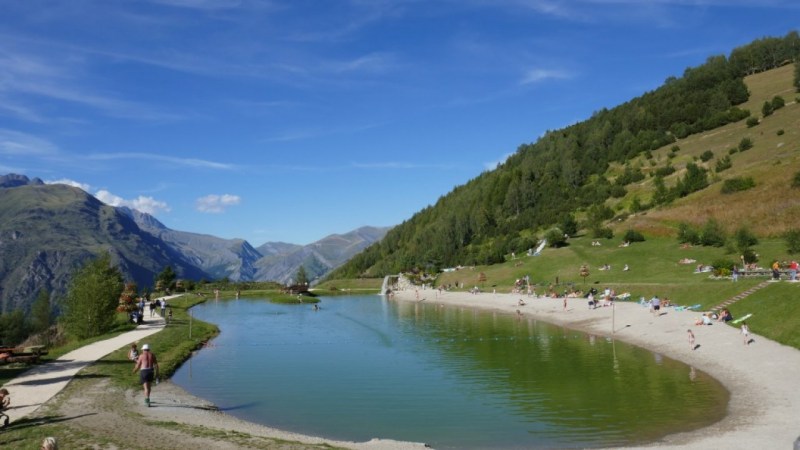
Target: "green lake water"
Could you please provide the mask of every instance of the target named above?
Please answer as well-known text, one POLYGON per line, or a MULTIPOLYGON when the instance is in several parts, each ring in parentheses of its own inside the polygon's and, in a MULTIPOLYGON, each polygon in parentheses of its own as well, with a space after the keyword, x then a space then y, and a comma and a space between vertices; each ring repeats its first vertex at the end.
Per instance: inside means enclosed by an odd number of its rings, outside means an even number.
POLYGON ((618 446, 650 442, 671 433, 699 428, 720 420, 727 409, 728 393, 717 381, 687 365, 634 346, 529 319, 467 308, 389 301, 378 296, 324 297, 317 312, 309 305, 283 305, 248 299, 207 302, 192 309, 195 317, 217 324, 222 331, 212 346, 201 351, 179 369, 172 380, 193 394, 213 402, 230 415, 281 429, 334 439, 364 441, 375 437, 427 443, 436 448, 576 448, 618 446))

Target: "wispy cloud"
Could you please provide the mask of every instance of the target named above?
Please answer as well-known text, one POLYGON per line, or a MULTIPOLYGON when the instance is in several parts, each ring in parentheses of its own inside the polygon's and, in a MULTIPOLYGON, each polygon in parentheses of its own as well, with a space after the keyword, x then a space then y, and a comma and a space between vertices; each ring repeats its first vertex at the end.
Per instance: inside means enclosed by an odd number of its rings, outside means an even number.
POLYGON ((58 147, 49 141, 32 135, 12 130, 4 129, 0 129, 0 155, 15 156, 52 156, 58 153, 58 147))
POLYGON ((117 207, 122 206, 126 206, 148 214, 155 215, 162 211, 169 212, 170 210, 169 206, 165 202, 157 200, 152 197, 146 196, 139 196, 136 198, 131 200, 127 200, 112 193, 106 190, 101 189, 94 194, 96 198, 106 204, 117 207))
POLYGON ((238 205, 241 201, 240 197, 236 195, 226 194, 219 195, 212 194, 196 199, 196 209, 201 212, 208 213, 223 213, 228 207, 238 205))
POLYGON ((218 170, 232 170, 236 169, 236 165, 193 158, 184 158, 168 156, 158 154, 144 153, 97 153, 88 155, 86 159, 95 160, 116 160, 123 159, 146 160, 163 162, 187 167, 211 169, 218 170))
POLYGON ((523 85, 540 83, 549 80, 562 80, 574 78, 574 74, 565 70, 557 69, 544 69, 538 68, 529 70, 524 76, 520 82, 523 85))
POLYGON ((160 111, 152 106, 133 101, 124 100, 113 94, 97 92, 97 89, 83 87, 76 79, 81 78, 85 59, 69 52, 65 55, 48 50, 33 50, 39 44, 34 44, 21 51, 7 46, 0 50, 0 64, 4 69, 0 92, 6 100, 17 100, 10 106, 3 107, 20 118, 38 122, 44 121, 43 117, 29 104, 35 104, 31 97, 40 98, 81 105, 95 109, 109 116, 132 119, 157 121, 176 120, 184 118, 182 115, 160 111))

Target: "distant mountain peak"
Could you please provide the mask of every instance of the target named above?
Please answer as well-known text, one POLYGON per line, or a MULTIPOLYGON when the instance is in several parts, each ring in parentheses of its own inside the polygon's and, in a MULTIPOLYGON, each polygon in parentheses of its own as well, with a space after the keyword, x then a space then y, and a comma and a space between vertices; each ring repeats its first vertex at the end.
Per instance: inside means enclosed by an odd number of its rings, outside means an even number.
POLYGON ((37 178, 30 179, 24 175, 10 173, 6 175, 0 176, 0 188, 12 188, 21 186, 32 185, 43 185, 44 183, 41 179, 37 178))

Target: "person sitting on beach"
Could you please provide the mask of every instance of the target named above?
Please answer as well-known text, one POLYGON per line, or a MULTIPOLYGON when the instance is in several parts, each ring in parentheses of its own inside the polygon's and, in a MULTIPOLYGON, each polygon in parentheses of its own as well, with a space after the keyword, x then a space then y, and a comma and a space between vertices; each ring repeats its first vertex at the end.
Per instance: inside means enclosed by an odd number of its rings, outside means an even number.
POLYGON ((734 320, 733 319, 732 315, 728 309, 723 309, 719 316, 718 321, 726 322, 726 323, 732 320, 734 320))
POLYGON ((704 313, 701 317, 696 320, 695 325, 712 325, 712 321, 710 317, 710 313, 704 313))
POLYGON ((527 304, 526 303, 523 299, 519 299, 518 304, 519 306, 523 306, 527 304))

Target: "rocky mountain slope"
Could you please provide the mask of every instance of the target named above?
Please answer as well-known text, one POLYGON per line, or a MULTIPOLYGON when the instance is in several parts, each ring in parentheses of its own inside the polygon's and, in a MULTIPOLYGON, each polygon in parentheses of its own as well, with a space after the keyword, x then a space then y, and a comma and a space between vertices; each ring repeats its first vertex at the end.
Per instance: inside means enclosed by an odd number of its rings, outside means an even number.
POLYGON ((47 185, 37 178, 31 179, 23 175, 11 174, 0 177, 0 311, 8 311, 18 308, 27 309, 42 289, 48 292, 56 305, 67 291, 72 274, 88 260, 102 253, 109 253, 127 279, 136 283, 142 289, 151 287, 155 276, 170 265, 179 278, 212 280, 226 278, 232 281, 272 281, 289 282, 302 264, 311 280, 321 277, 367 246, 382 238, 389 228, 366 227, 341 235, 333 235, 306 246, 276 242, 264 244, 257 249, 244 239, 225 239, 209 235, 172 230, 150 215, 131 209, 106 205, 81 189, 61 184, 47 185))
POLYGON ((26 308, 43 288, 51 293, 54 300, 60 298, 67 289, 72 275, 86 260, 102 253, 109 253, 128 279, 142 286, 152 286, 154 275, 170 264, 180 277, 200 278, 208 275, 173 248, 151 234, 143 232, 130 217, 103 203, 80 189, 64 185, 45 185, 39 180, 15 175, 3 177, 0 182, 0 233, 0 307, 4 312, 19 307, 26 308))

